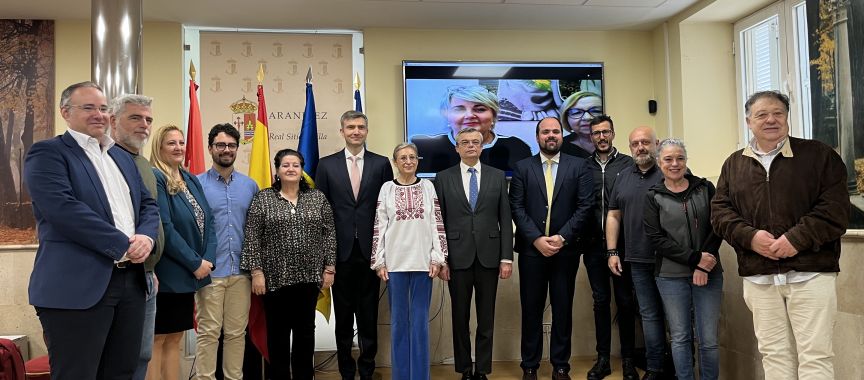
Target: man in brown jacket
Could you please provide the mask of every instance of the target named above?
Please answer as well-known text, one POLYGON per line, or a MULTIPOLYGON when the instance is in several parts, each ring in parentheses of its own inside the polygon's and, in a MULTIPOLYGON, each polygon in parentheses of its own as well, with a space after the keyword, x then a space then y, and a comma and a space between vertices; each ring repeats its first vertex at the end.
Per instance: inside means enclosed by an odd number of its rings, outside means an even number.
POLYGON ((832 148, 820 142, 795 138, 788 135, 789 99, 775 90, 752 94, 745 105, 746 121, 754 137, 747 146, 728 157, 723 166, 712 208, 712 224, 716 232, 735 248, 743 284, 744 298, 753 315, 753 321, 766 379, 834 379, 832 337, 836 313, 836 276, 839 271, 840 238, 846 231, 851 206, 847 189, 846 166, 832 148))

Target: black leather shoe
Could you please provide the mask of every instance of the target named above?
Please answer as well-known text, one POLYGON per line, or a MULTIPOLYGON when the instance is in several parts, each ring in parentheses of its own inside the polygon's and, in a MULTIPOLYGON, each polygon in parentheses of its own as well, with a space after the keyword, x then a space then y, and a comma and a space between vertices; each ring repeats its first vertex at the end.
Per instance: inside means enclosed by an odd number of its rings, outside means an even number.
POLYGON ((523 373, 522 380, 537 380, 537 369, 523 369, 523 373))
POLYGON ((488 380, 486 374, 479 373, 475 373, 473 379, 474 380, 488 380))
POLYGON ((622 358, 622 370, 623 380, 639 380, 639 376, 632 358, 622 358))
POLYGON ((610 362, 608 357, 599 356, 595 363, 593 367, 588 371, 587 376, 587 380, 600 380, 611 374, 611 369, 610 362))
POLYGON ((470 370, 467 371, 462 373, 461 378, 461 380, 472 380, 475 378, 470 370))
POLYGON ((642 380, 660 380, 661 378, 661 372, 647 371, 642 378, 642 380))
POLYGON ((571 378, 568 373, 568 371, 562 368, 559 368, 554 371, 552 375, 552 380, 571 380, 571 378))

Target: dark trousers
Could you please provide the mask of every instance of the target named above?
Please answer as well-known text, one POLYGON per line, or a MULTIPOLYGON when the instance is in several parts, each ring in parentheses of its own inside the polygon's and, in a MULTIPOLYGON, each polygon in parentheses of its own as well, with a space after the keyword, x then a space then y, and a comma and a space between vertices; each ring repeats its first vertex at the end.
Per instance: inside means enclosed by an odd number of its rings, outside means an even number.
POLYGON ((474 372, 480 374, 491 374, 494 325, 494 318, 499 268, 484 268, 476 258, 474 262, 468 269, 451 269, 448 285, 451 299, 453 340, 454 348, 454 360, 456 372, 464 373, 472 370, 472 363, 470 329, 470 312, 472 293, 476 293, 475 303, 477 324, 475 339, 476 348, 475 353, 476 363, 474 372))
POLYGON ((114 268, 106 292, 97 304, 88 309, 81 310, 59 309, 36 307, 37 314, 43 327, 50 360, 51 378, 57 380, 108 379, 131 379, 135 371, 140 351, 144 320, 146 288, 143 265, 135 264, 122 268, 114 268))
POLYGON ((543 346, 543 317, 548 293, 550 299, 552 315, 550 346, 550 361, 554 370, 563 369, 568 372, 570 368, 569 361, 571 352, 572 306, 575 288, 575 279, 579 263, 578 255, 573 252, 561 252, 551 257, 518 255, 520 282, 520 298, 522 314, 522 334, 521 349, 522 361, 520 365, 523 369, 535 369, 539 367, 543 346))
POLYGON ((635 341, 635 307, 633 283, 630 274, 630 266, 628 262, 623 263, 625 275, 621 276, 612 275, 608 267, 605 249, 598 244, 593 244, 582 256, 592 291, 596 341, 596 350, 599 356, 609 357, 611 349, 612 319, 610 307, 613 288, 617 310, 617 317, 622 358, 632 358, 635 341))
POLYGON ((282 287, 275 291, 268 291, 263 298, 267 324, 267 334, 270 368, 270 378, 274 379, 297 380, 312 380, 314 376, 314 364, 313 359, 315 340, 315 310, 319 289, 317 283, 303 283, 282 287))
POLYGON ((335 321, 335 331, 339 372, 344 377, 353 377, 358 368, 361 377, 371 377, 375 369, 375 357, 377 353, 377 338, 378 304, 380 288, 380 281, 375 272, 370 269, 370 262, 362 256, 357 238, 355 239, 351 255, 347 261, 336 263, 336 273, 332 293, 334 305, 335 321), (357 327, 357 334, 360 351, 356 364, 352 355, 355 316, 357 327))

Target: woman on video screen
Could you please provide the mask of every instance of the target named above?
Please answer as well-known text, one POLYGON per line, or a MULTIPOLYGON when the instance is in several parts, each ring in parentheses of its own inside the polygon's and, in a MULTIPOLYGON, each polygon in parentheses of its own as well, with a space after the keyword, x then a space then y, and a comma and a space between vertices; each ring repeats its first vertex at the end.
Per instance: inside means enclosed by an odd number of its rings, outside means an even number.
POLYGON ((480 158, 482 162, 508 172, 516 162, 531 155, 530 147, 526 143, 515 137, 501 135, 494 133, 494 126, 497 120, 500 108, 496 95, 481 86, 457 86, 449 88, 441 105, 441 111, 447 121, 450 132, 442 134, 413 136, 412 141, 417 147, 421 158, 417 171, 421 173, 436 173, 457 164, 460 158, 455 150, 455 136, 462 128, 471 127, 478 129, 483 136, 484 148, 480 158))

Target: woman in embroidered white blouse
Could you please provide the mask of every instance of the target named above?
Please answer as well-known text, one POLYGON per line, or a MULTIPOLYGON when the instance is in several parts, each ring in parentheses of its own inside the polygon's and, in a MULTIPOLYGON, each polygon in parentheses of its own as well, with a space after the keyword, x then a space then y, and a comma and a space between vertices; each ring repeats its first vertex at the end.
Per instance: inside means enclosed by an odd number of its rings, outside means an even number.
POLYGON ((433 185, 429 180, 416 178, 418 159, 416 145, 404 142, 394 149, 393 162, 399 173, 394 180, 383 185, 378 198, 375 224, 373 234, 371 267, 387 285, 391 312, 391 362, 393 366, 392 379, 397 380, 420 380, 429 379, 429 366, 428 317, 433 279, 446 263, 447 242, 439 204, 433 185))

